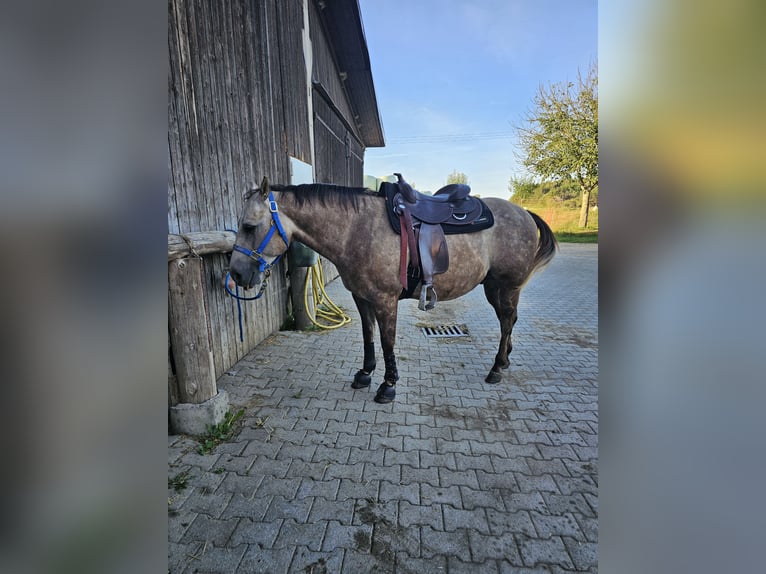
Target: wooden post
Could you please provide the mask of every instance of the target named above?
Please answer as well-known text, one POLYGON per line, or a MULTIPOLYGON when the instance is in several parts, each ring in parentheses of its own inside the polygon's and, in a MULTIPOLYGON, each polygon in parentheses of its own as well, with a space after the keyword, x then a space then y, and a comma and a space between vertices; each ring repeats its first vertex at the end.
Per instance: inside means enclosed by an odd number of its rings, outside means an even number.
MULTIPOLYGON (((296 330, 306 330, 312 326, 311 317, 315 317, 311 296, 309 298, 309 306, 307 309, 304 300, 304 290, 309 268, 297 266, 290 266, 292 308, 295 321, 296 330)), ((312 289, 311 284, 308 289, 312 289)))
POLYGON ((170 335, 178 385, 178 400, 182 403, 198 404, 207 401, 217 394, 211 339, 204 296, 202 268, 202 260, 198 258, 175 259, 169 263, 169 305, 170 335))

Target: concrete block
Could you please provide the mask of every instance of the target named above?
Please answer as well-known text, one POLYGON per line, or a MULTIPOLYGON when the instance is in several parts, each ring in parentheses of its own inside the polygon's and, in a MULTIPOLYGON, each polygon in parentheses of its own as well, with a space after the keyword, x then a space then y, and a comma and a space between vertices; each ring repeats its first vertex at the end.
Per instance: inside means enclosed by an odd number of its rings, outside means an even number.
POLYGON ((170 424, 171 432, 175 434, 184 434, 198 436, 205 434, 208 426, 216 425, 222 422, 229 408, 229 399, 226 391, 221 390, 210 399, 200 404, 180 403, 170 408, 170 424))

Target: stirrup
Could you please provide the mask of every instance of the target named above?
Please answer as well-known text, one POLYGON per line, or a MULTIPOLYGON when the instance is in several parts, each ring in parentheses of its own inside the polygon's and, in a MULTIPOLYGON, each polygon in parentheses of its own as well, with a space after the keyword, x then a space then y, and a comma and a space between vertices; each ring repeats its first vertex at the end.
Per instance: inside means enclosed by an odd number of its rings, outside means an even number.
POLYGON ((418 307, 421 310, 427 311, 433 309, 437 301, 437 295, 435 290, 432 284, 427 285, 423 285, 420 296, 418 307), (428 304, 426 302, 429 290, 431 291, 431 296, 428 300, 428 304))

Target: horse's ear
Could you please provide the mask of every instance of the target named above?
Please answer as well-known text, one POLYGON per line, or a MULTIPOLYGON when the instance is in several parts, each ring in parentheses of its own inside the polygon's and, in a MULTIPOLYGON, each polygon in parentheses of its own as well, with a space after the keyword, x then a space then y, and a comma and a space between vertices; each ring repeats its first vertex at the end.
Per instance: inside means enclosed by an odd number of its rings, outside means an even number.
POLYGON ((261 194, 263 198, 265 198, 269 196, 270 190, 268 178, 265 175, 261 183, 260 188, 261 194))

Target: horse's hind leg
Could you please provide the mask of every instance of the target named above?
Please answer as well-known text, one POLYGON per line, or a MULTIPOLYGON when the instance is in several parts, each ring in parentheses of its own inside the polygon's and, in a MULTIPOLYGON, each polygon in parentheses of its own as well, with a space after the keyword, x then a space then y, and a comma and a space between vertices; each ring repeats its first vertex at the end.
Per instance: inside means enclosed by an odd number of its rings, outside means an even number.
POLYGON ((355 389, 368 388, 372 380, 371 374, 376 368, 375 348, 374 341, 376 321, 374 308, 369 302, 353 294, 353 297, 360 315, 362 324, 364 348, 364 356, 362 368, 355 375, 351 387, 355 389))
POLYGON ((488 300, 493 307, 500 322, 501 332, 499 347, 493 366, 487 376, 485 382, 493 384, 501 382, 501 371, 510 365, 509 356, 512 350, 512 331, 518 317, 517 310, 520 293, 520 289, 516 288, 512 289, 507 288, 496 282, 487 281, 484 285, 485 294, 488 300))

